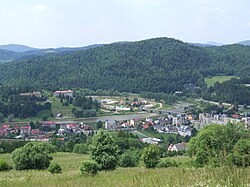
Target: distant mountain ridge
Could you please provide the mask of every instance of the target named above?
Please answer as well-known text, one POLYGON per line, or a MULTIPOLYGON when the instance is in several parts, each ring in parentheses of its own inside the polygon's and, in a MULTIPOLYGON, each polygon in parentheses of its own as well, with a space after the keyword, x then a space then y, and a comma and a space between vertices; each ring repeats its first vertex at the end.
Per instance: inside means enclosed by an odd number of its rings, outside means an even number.
POLYGON ((5 50, 16 52, 24 52, 34 50, 39 50, 39 49, 31 47, 25 45, 15 44, 9 44, 5 45, 0 45, 0 49, 5 50))
POLYGON ((250 40, 247 40, 239 42, 237 44, 248 46, 250 46, 250 40))
POLYGON ((69 53, 71 52, 90 49, 103 46, 105 44, 96 44, 83 47, 76 47, 72 48, 68 47, 54 48, 42 49, 34 48, 23 45, 10 44, 8 45, 0 45, 0 64, 10 62, 16 60, 27 59, 32 58, 36 56, 52 55, 52 54, 56 55, 69 53))
MULTIPOLYGON (((38 56, 53 55, 60 55, 70 53, 76 51, 86 50, 104 46, 109 44, 96 44, 83 47, 68 47, 52 48, 42 49, 30 47, 25 45, 17 44, 8 44, 6 45, 0 45, 0 64, 10 62, 15 60, 19 60, 32 58, 38 56)), ((201 47, 212 47, 225 46, 228 44, 224 44, 211 41, 212 42, 204 43, 188 43, 189 45, 201 47)), ((250 46, 250 40, 239 42, 234 44, 237 44, 246 46, 250 46)), ((112 44, 125 44, 130 43, 132 42, 126 41, 118 41, 120 42, 115 42, 112 44)))

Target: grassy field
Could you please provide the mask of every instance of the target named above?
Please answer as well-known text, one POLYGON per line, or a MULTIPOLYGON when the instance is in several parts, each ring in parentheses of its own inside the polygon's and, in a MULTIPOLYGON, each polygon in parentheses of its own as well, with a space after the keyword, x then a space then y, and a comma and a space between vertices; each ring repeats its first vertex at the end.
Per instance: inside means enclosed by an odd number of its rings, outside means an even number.
MULTIPOLYGON (((62 105, 59 98, 54 97, 50 97, 49 99, 52 103, 52 112, 54 116, 55 116, 60 113, 61 114, 64 116, 66 116, 73 117, 72 110, 74 107, 71 103, 70 105, 69 103, 69 106, 62 106, 62 105)), ((75 107, 75 108, 79 108, 77 107, 75 107)))
MULTIPOLYGON (((239 187, 237 186, 248 187, 250 184, 250 168, 240 169, 242 168, 235 168, 231 169, 227 168, 202 168, 198 169, 190 168, 177 168, 155 169, 146 169, 142 167, 132 168, 119 168, 114 171, 106 172, 101 172, 95 176, 80 176, 78 167, 83 160, 89 159, 88 155, 81 155, 70 153, 58 153, 53 156, 55 161, 62 166, 62 174, 51 174, 46 170, 15 171, 15 170, 7 172, 0 172, 0 186, 3 187, 28 187, 26 186, 33 187, 76 187, 80 186, 87 187, 138 187, 162 187, 174 186, 179 187, 186 187, 195 186, 200 187, 204 186, 215 187, 222 186, 239 187)), ((9 154, 0 155, 10 163, 9 154)))
POLYGON ((212 86, 217 82, 221 83, 228 80, 229 80, 233 78, 238 78, 235 76, 212 76, 214 77, 209 77, 205 78, 205 82, 209 88, 210 87, 212 86))

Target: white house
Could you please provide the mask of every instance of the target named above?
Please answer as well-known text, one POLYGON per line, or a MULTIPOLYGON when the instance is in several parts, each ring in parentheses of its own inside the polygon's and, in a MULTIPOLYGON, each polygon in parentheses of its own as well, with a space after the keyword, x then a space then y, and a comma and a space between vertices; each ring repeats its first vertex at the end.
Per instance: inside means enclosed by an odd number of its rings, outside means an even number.
POLYGON ((72 90, 68 90, 66 91, 58 91, 54 92, 54 96, 57 97, 59 97, 61 95, 67 97, 73 98, 73 91, 72 90))
POLYGON ((182 143, 175 144, 171 144, 168 148, 168 151, 176 151, 176 152, 180 151, 187 150, 187 143, 186 142, 182 142, 182 143))

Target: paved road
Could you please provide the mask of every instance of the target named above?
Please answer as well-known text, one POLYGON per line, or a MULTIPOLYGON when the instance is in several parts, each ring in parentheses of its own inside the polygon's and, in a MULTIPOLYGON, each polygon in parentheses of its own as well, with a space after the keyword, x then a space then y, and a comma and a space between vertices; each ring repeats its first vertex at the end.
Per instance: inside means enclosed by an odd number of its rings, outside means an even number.
POLYGON ((153 117, 157 115, 158 114, 153 113, 149 113, 146 112, 142 113, 135 114, 123 115, 118 115, 108 116, 104 116, 89 118, 83 118, 73 121, 59 121, 62 123, 69 123, 73 122, 71 123, 78 122, 84 122, 88 123, 101 121, 104 122, 107 120, 112 121, 124 121, 134 119, 141 119, 149 117, 153 117))

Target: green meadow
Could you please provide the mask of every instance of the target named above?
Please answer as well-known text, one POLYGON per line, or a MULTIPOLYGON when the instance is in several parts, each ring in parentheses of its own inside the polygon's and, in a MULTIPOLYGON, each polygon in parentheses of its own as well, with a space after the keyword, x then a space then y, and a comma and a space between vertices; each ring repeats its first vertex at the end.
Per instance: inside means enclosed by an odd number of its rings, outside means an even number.
POLYGON ((221 83, 231 79, 234 78, 238 78, 235 76, 212 76, 214 77, 209 77, 205 78, 205 82, 207 85, 207 87, 215 86, 213 85, 217 82, 221 83))
MULTIPOLYGON (((195 186, 200 187, 204 186, 215 187, 223 186, 234 187, 250 187, 250 168, 197 168, 187 168, 181 167, 175 168, 153 169, 146 169, 142 167, 130 168, 117 168, 116 170, 107 172, 101 172, 95 176, 83 176, 79 174, 79 166, 82 161, 90 158, 86 155, 83 155, 71 153, 57 153, 52 155, 54 159, 62 168, 62 174, 51 174, 46 170, 38 170, 18 171, 12 170, 8 172, 0 172, 0 186, 3 187, 55 187, 107 187, 141 187, 139 186, 148 187, 174 187, 172 186, 181 187, 188 187, 195 186)), ((2 154, 0 157, 6 159, 11 164, 10 154, 2 154)), ((181 161, 184 159, 180 159, 176 159, 181 161)))

